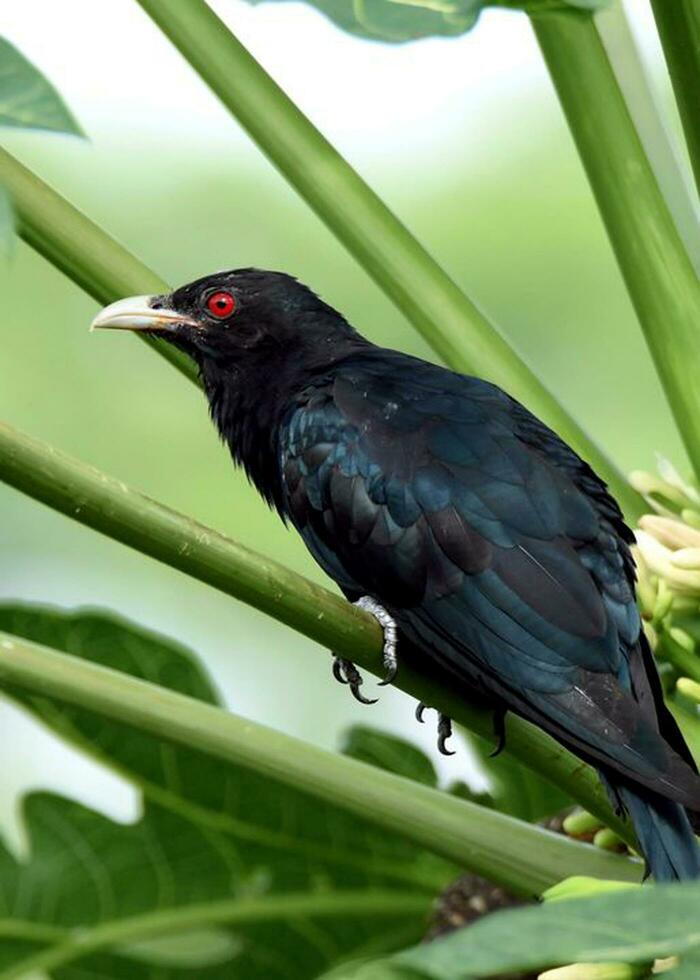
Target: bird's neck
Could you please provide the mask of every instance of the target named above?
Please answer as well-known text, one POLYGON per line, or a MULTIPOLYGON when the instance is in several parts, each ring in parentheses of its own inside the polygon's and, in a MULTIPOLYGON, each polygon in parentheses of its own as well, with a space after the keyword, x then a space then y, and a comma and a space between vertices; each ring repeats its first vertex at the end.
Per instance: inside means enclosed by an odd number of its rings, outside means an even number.
POLYGON ((255 386, 250 384, 240 367, 209 367, 202 369, 202 378, 209 403, 211 416, 223 440, 228 446, 235 463, 243 467, 248 477, 268 503, 279 507, 280 495, 279 474, 276 459, 277 436, 280 421, 292 392, 280 390, 272 377, 257 378, 255 386))
POLYGON ((335 364, 360 348, 372 346, 356 334, 336 344, 333 355, 324 357, 319 350, 305 353, 304 358, 291 360, 271 356, 265 363, 224 365, 204 362, 200 367, 202 379, 209 402, 211 415, 223 440, 228 446, 235 463, 243 467, 248 477, 268 503, 284 514, 278 446, 280 429, 287 412, 304 399, 304 393, 315 380, 333 371, 335 364))

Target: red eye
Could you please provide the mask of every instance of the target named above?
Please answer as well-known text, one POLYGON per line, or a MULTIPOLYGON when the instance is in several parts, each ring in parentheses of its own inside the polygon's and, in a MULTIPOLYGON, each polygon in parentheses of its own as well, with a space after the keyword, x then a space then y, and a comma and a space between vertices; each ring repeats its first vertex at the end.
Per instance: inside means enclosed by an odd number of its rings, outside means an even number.
POLYGON ((211 315, 218 319, 224 319, 230 316, 236 308, 236 302, 234 297, 231 293, 224 291, 217 291, 207 298, 206 305, 208 310, 211 315))

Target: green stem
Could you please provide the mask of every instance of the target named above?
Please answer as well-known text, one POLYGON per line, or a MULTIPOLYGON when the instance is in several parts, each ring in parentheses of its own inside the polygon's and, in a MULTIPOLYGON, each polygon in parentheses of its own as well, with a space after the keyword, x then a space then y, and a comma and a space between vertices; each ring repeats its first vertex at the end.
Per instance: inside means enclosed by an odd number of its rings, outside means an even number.
POLYGON ((571 8, 532 16, 534 29, 584 164, 623 275, 695 472, 700 474, 700 386, 697 381, 700 346, 700 285, 648 162, 591 14, 571 8))
POLYGON ((684 131, 690 159, 698 189, 700 191, 700 103, 699 99, 700 85, 700 0, 650 0, 671 79, 684 131))
POLYGON ((537 895, 563 877, 579 874, 625 880, 639 881, 641 866, 631 861, 405 779, 341 755, 334 754, 196 700, 104 667, 0 633, 0 683, 86 708, 147 733, 249 769, 356 814, 521 895, 537 895))
POLYGON ((393 891, 340 891, 320 894, 296 893, 266 896, 262 898, 222 900, 164 909, 75 930, 47 927, 40 923, 11 920, 0 921, 0 937, 53 942, 52 946, 19 961, 0 971, 0 980, 25 977, 36 972, 48 972, 100 951, 120 947, 158 937, 180 934, 205 927, 242 925, 308 918, 320 919, 327 918, 426 916, 430 910, 431 898, 425 895, 403 894, 393 891))
MULTIPOLYGON (((86 216, 43 182, 0 146, 0 185, 9 190, 17 219, 19 232, 25 241, 103 306, 127 295, 161 293, 169 290, 167 284, 86 216)), ((137 334, 191 380, 198 382, 196 366, 184 353, 159 339, 142 334, 137 334)))
POLYGON ((631 117, 667 205, 695 270, 700 272, 700 202, 686 165, 661 96, 653 85, 629 24, 623 3, 619 0, 596 12, 595 22, 631 117))
POLYGON ((203 0, 137 0, 291 184, 449 366, 458 371, 488 378, 527 404, 578 451, 608 482, 631 520, 640 513, 640 501, 620 473, 561 406, 493 326, 348 163, 317 130, 203 0))
MULTIPOLYGON (((313 582, 133 490, 120 482, 0 423, 0 479, 58 511, 249 604, 380 676, 383 672, 380 631, 374 619, 313 582)), ((583 806, 631 842, 630 828, 614 815, 594 771, 533 726, 515 717, 508 717, 507 751, 568 793, 583 806)), ((434 706, 483 738, 493 738, 492 715, 469 705, 450 681, 442 683, 431 676, 430 665, 402 665, 396 684, 422 702, 434 706)))

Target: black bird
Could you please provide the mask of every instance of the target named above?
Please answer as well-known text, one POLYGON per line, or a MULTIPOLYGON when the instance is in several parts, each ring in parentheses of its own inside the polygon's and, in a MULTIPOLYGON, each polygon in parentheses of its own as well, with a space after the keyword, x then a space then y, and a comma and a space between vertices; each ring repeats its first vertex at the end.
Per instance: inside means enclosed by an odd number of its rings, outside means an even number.
MULTIPOLYGON (((308 288, 286 274, 244 268, 205 277, 167 295, 123 300, 102 311, 93 325, 158 333, 191 356, 198 366, 214 420, 233 457, 268 502, 298 530, 312 554, 350 600, 362 600, 385 626, 387 664, 393 670, 393 623, 398 628, 401 650, 426 661, 468 697, 491 707, 500 721, 507 709, 536 724, 599 771, 617 809, 630 814, 647 867, 659 882, 700 876, 700 857, 687 812, 700 811, 700 781, 693 758, 663 699, 660 683, 635 602, 635 569, 629 546, 634 537, 602 480, 563 440, 508 394, 491 384, 370 343, 308 288)), ((335 672, 359 693, 359 675, 348 661, 336 661, 335 672)))

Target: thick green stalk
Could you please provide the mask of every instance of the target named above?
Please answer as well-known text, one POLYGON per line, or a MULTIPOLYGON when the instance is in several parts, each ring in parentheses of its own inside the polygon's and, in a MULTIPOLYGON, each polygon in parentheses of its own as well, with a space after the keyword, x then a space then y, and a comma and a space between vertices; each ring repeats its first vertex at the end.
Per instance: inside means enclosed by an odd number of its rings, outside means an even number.
POLYGON ((700 475, 700 386, 697 381, 700 346, 700 283, 687 255, 644 152, 591 14, 569 8, 531 16, 533 25, 595 195, 612 244, 670 404, 695 471, 700 475))
POLYGON ((650 0, 671 79, 684 131, 690 159, 698 189, 700 188, 700 0, 650 0))
MULTIPOLYGON (((333 594, 265 556, 256 553, 133 490, 122 483, 51 448, 0 423, 0 479, 70 517, 249 604, 380 676, 383 672, 380 631, 374 619, 333 594)), ((566 792, 632 843, 631 829, 614 815, 594 771, 567 752, 545 734, 517 717, 509 717, 506 750, 566 792)), ((403 663, 396 684, 426 704, 432 705, 484 738, 493 738, 492 716, 469 705, 450 681, 441 683, 430 675, 427 665, 403 663)))
POLYGON ((618 1, 596 12, 596 25, 636 130, 670 212, 695 270, 700 273, 700 201, 684 160, 663 100, 652 83, 647 68, 637 45, 622 2, 618 1))
MULTIPOLYGON (((101 304, 107 304, 128 295, 159 293, 170 290, 163 280, 81 212, 49 187, 0 146, 0 184, 10 192, 17 220, 18 231, 26 242, 101 304)), ((191 380, 198 382, 195 364, 182 352, 158 338, 137 334, 191 380)))
POLYGON ((428 895, 377 890, 373 891, 345 891, 268 895, 261 898, 235 898, 162 909, 157 911, 112 920, 90 927, 60 928, 24 920, 0 920, 0 938, 12 940, 49 943, 48 947, 30 955, 0 970, 0 980, 14 980, 40 972, 47 973, 101 951, 158 937, 181 934, 190 931, 220 925, 237 926, 249 924, 332 918, 344 919, 361 918, 368 916, 391 917, 428 915, 433 899, 428 895))
POLYGON ((630 518, 640 515, 639 500, 621 475, 482 314, 374 192, 312 124, 226 27, 203 0, 138 0, 141 5, 299 193, 449 366, 456 370, 489 378, 520 399, 577 449, 608 482, 630 518))
POLYGON ((0 633, 0 683, 36 694, 76 704, 150 734, 201 751, 236 765, 241 765, 367 819, 521 895, 536 895, 566 876, 581 874, 632 881, 640 880, 640 864, 572 840, 345 757, 318 748, 196 700, 112 670, 0 633))

